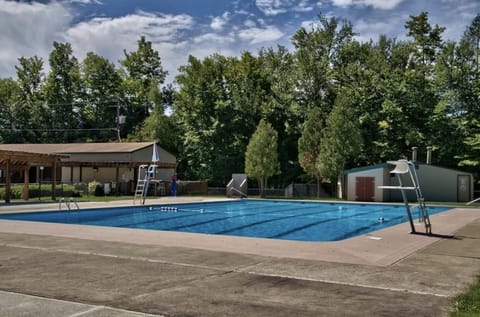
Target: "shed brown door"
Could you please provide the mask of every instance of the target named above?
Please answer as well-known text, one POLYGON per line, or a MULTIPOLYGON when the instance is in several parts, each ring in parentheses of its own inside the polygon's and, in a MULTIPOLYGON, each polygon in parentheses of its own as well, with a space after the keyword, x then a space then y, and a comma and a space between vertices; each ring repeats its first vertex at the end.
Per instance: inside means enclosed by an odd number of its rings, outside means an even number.
POLYGON ((375 178, 373 177, 356 177, 356 201, 374 201, 375 187, 375 178))
POLYGON ((460 202, 466 202, 470 201, 471 197, 470 192, 471 194, 470 184, 471 182, 470 175, 457 175, 457 200, 460 202))

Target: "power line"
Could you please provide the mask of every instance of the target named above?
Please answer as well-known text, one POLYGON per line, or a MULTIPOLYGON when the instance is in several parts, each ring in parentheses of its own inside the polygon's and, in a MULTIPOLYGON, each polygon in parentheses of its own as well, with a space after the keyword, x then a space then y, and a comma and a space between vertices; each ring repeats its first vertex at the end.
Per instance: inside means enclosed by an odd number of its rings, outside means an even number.
POLYGON ((12 128, 0 128, 0 131, 10 131, 19 132, 23 131, 40 132, 52 132, 73 131, 115 131, 118 129, 116 128, 88 128, 68 129, 59 129, 61 128, 53 129, 34 129, 22 128, 18 129, 12 128))

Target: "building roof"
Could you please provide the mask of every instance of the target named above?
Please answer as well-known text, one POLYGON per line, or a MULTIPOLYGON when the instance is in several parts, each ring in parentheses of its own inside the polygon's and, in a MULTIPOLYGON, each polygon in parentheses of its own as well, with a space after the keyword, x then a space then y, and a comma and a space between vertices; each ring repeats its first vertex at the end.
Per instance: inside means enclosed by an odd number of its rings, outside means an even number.
POLYGON ((0 144, 0 150, 9 151, 19 151, 32 153, 55 154, 92 153, 131 153, 142 149, 152 145, 152 142, 128 142, 124 143, 78 143, 56 144, 0 144))
POLYGON ((347 174, 360 172, 377 169, 383 169, 388 167, 390 165, 386 163, 382 163, 380 164, 372 165, 359 167, 350 169, 344 171, 344 174, 347 174))
MULTIPOLYGON (((382 163, 380 164, 372 165, 354 168, 343 171, 345 175, 355 173, 361 172, 378 169, 383 169, 390 168, 393 166, 387 163, 382 163)), ((418 168, 422 167, 422 166, 434 168, 439 169, 448 170, 456 172, 461 172, 465 174, 470 174, 472 173, 462 171, 460 170, 449 168, 433 165, 431 164, 421 163, 417 161, 415 164, 416 164, 418 168)))

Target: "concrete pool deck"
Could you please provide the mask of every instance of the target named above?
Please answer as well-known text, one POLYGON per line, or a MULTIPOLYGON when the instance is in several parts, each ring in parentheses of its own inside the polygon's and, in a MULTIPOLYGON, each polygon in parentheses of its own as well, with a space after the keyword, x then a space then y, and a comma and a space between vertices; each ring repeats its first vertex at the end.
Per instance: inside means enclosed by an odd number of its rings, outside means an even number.
MULTIPOLYGON (((470 284, 480 272, 480 209, 457 208, 431 217, 434 236, 410 234, 408 223, 355 238, 337 242, 317 243, 229 237, 182 233, 12 221, 0 221, 0 316, 147 316, 151 314, 157 316, 292 316, 447 316, 450 308, 450 298, 470 284)), ((58 204, 13 204, 0 206, 0 212, 58 209, 58 204)), ((179 201, 204 201, 209 198, 189 197, 147 200, 148 205, 179 201)), ((106 203, 80 203, 80 208, 131 205, 129 201, 106 203)), ((416 224, 421 233, 423 224, 416 224)))

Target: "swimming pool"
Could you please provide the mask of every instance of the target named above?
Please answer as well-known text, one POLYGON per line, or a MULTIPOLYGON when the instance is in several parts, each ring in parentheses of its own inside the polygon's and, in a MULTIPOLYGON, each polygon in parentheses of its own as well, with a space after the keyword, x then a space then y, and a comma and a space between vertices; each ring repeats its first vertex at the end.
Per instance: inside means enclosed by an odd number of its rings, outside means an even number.
MULTIPOLYGON (((160 230, 263 238, 308 241, 336 241, 349 238, 398 224, 407 221, 404 205, 375 204, 332 203, 243 199, 236 201, 210 202, 126 207, 94 209, 85 209, 77 211, 65 211, 1 214, 0 219, 20 220, 59 223, 160 230)), ((428 207, 429 213, 433 214, 447 210, 447 207, 428 207)))

